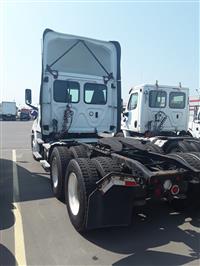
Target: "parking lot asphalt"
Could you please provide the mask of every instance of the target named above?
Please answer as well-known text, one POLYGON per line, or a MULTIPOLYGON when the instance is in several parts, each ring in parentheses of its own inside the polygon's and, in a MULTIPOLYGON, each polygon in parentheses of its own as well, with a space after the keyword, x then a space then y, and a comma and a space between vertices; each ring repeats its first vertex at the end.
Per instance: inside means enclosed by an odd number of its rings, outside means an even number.
POLYGON ((94 230, 82 235, 77 232, 70 223, 65 204, 54 197, 51 190, 49 174, 44 171, 38 162, 33 160, 30 148, 30 134, 32 122, 8 122, 0 121, 0 237, 0 265, 123 265, 200 265, 199 255, 200 251, 200 210, 191 208, 178 213, 165 203, 148 203, 144 208, 134 210, 132 224, 128 227, 120 227, 94 230))

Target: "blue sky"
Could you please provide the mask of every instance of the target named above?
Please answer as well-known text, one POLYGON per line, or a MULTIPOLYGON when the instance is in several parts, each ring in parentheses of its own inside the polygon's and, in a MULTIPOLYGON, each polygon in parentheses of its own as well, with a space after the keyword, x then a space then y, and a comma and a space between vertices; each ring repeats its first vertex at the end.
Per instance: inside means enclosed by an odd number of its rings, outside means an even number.
POLYGON ((124 99, 127 99, 130 87, 144 83, 154 83, 157 79, 160 84, 177 85, 181 81, 183 86, 190 87, 190 95, 196 94, 195 89, 199 88, 199 3, 194 1, 181 2, 177 1, 157 1, 130 2, 122 1, 109 2, 101 1, 92 3, 81 1, 74 3, 70 2, 24 2, 6 1, 0 3, 0 53, 1 63, 0 80, 1 100, 11 100, 15 99, 17 103, 23 105, 24 101, 24 91, 26 87, 32 89, 34 103, 38 103, 39 90, 41 73, 41 39, 44 28, 50 28, 56 31, 105 40, 117 40, 120 42, 122 51, 122 62, 121 66, 122 78, 122 94, 124 99))

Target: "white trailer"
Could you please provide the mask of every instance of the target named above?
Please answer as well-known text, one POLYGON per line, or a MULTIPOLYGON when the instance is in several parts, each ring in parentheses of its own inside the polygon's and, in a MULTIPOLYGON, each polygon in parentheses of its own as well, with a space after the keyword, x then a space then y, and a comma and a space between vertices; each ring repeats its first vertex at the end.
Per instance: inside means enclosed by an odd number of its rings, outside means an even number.
POLYGON ((2 119, 6 121, 10 120, 15 121, 16 119, 17 110, 16 106, 16 102, 12 102, 4 101, 2 103, 2 119))

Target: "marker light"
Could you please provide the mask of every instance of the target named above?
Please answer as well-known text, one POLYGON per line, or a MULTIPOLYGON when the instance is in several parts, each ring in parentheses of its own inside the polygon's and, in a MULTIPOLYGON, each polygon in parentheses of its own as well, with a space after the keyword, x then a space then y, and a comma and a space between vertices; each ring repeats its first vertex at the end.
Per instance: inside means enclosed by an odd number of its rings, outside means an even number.
POLYGON ((163 185, 163 187, 165 190, 169 190, 171 188, 172 184, 171 179, 170 181, 169 179, 165 181, 163 185))

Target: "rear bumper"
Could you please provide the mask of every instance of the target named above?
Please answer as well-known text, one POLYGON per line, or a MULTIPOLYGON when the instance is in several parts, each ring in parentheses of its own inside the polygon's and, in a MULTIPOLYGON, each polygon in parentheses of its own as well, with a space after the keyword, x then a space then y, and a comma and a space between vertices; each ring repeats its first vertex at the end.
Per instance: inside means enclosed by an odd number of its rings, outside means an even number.
POLYGON ((134 206, 141 204, 144 205, 147 199, 156 199, 160 200, 163 199, 184 198, 186 198, 187 186, 183 180, 176 182, 175 177, 171 178, 172 185, 168 190, 164 190, 163 186, 163 182, 170 179, 167 176, 161 180, 163 181, 157 184, 144 183, 141 179, 140 182, 134 177, 130 175, 126 175, 122 173, 110 173, 97 182, 97 187, 90 195, 88 200, 87 219, 86 223, 87 229, 91 229, 104 227, 115 226, 126 226, 131 223, 132 215, 133 210, 134 206), (178 185, 178 192, 173 195, 170 189, 174 187, 176 189, 178 185), (160 194, 156 194, 156 192, 161 185, 160 194), (113 180, 117 180, 114 184, 113 180))

